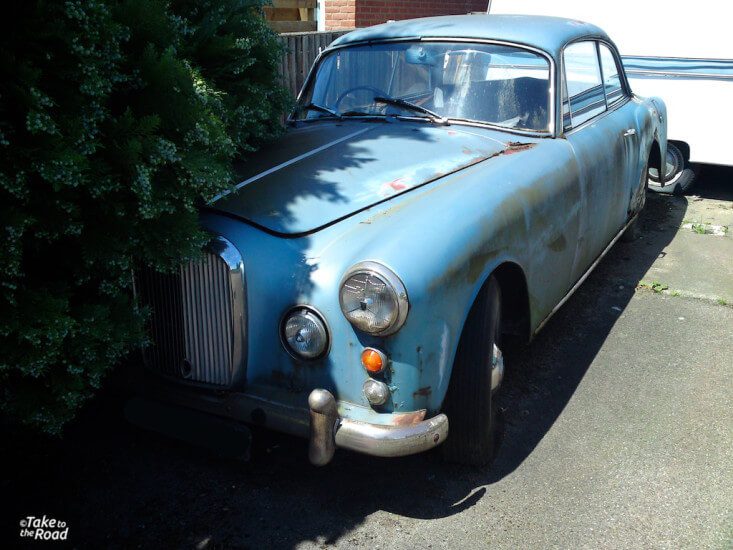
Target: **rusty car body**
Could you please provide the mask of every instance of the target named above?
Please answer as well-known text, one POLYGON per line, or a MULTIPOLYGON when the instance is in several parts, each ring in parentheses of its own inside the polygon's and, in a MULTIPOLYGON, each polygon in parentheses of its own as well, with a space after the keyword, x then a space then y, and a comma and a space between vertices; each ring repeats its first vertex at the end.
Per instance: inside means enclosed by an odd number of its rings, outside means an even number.
POLYGON ((151 306, 153 345, 145 351, 146 372, 139 388, 149 398, 310 438, 310 459, 317 464, 327 464, 337 446, 379 456, 398 456, 424 451, 455 439, 452 457, 471 464, 490 461, 492 395, 499 389, 504 367, 501 349, 508 335, 529 341, 618 238, 630 232, 644 204, 647 167, 666 157, 665 103, 633 95, 612 41, 601 29, 585 23, 548 17, 471 15, 408 20, 357 30, 339 38, 319 56, 305 84, 284 138, 241 165, 241 184, 213 200, 202 211, 201 222, 214 236, 203 263, 183 266, 177 275, 142 274, 138 285, 141 298, 151 306))

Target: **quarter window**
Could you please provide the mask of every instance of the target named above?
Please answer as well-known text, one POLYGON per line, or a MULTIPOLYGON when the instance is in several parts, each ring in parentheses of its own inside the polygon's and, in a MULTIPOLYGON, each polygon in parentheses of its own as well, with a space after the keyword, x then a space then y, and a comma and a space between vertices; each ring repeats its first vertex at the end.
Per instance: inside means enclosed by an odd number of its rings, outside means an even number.
POLYGON ((565 49, 564 57, 566 94, 563 101, 564 125, 566 129, 576 127, 606 110, 604 90, 595 42, 591 41, 573 43, 565 49))
POLYGON ((614 55, 608 47, 600 42, 599 47, 603 80, 608 106, 610 106, 624 97, 619 74, 619 69, 614 55))

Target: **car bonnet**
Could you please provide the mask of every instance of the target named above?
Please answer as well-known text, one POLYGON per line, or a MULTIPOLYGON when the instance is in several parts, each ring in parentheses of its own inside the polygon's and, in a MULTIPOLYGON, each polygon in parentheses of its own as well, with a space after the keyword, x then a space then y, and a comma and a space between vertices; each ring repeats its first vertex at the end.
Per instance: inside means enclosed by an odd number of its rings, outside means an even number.
POLYGON ((208 208, 243 219, 275 234, 298 235, 313 232, 376 204, 392 199, 415 188, 500 154, 515 144, 495 138, 500 133, 467 127, 431 125, 421 122, 315 122, 290 132, 275 144, 259 152, 240 167, 240 183, 231 191, 214 198, 208 208))

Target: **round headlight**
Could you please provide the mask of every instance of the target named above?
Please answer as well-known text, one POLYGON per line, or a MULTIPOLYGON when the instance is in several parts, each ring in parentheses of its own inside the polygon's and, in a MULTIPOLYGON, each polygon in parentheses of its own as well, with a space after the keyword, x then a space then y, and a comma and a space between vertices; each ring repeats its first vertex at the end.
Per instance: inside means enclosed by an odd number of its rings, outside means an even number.
POLYGON ((404 324, 408 311, 408 303, 407 294, 404 286, 396 274, 381 264, 374 262, 363 262, 354 266, 346 273, 340 288, 339 300, 342 311, 348 321, 356 328, 370 334, 381 335, 386 335, 394 333, 404 324))
POLYGON ((323 355, 328 347, 328 333, 324 322, 318 313, 311 309, 302 306, 294 308, 287 313, 283 320, 281 332, 283 341, 287 350, 297 357, 305 359, 315 359, 323 355))

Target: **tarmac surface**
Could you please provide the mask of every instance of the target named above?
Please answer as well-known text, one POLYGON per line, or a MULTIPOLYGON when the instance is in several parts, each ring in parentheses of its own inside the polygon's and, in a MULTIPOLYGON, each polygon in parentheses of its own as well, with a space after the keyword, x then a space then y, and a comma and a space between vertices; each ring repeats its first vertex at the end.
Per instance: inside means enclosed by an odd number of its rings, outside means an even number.
POLYGON ((507 373, 499 400, 505 427, 502 445, 491 468, 476 469, 444 464, 433 454, 388 460, 339 451, 327 468, 310 467, 304 441, 268 432, 256 432, 252 458, 248 463, 234 462, 126 425, 114 396, 93 403, 63 441, 44 445, 20 440, 13 445, 13 460, 0 487, 11 502, 7 540, 18 544, 17 521, 29 514, 46 514, 68 522, 70 542, 77 547, 287 548, 358 547, 383 548, 733 548, 733 195, 733 171, 704 167, 693 197, 649 196, 638 241, 618 244, 527 349, 507 358, 507 373))

